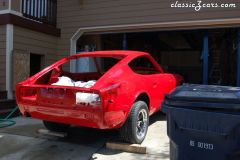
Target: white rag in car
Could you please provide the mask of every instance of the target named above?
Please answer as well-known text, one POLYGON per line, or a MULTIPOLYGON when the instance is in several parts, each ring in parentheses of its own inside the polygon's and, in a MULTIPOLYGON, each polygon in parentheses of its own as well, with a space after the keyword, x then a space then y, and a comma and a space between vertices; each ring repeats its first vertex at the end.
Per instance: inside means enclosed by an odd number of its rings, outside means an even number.
MULTIPOLYGON (((58 77, 58 81, 57 82, 52 84, 52 85, 67 86, 73 86, 78 87, 91 88, 96 82, 96 80, 90 80, 86 82, 82 81, 76 81, 76 82, 71 79, 71 78, 64 76, 60 77, 58 77)), ((78 104, 82 102, 92 104, 98 100, 99 99, 99 95, 90 93, 77 92, 76 95, 76 104, 78 104)))
POLYGON ((91 88, 96 82, 96 80, 89 80, 88 82, 80 81, 78 81, 74 82, 74 86, 78 87, 91 88))
POLYGON ((76 82, 71 79, 71 78, 64 76, 60 77, 58 77, 58 81, 57 82, 52 84, 52 85, 67 86, 73 86, 78 87, 91 88, 96 82, 96 80, 90 80, 86 82, 82 81, 76 81, 76 82))
POLYGON ((71 78, 63 76, 62 77, 58 77, 58 81, 55 83, 50 84, 52 85, 67 86, 74 86, 74 82, 71 78))

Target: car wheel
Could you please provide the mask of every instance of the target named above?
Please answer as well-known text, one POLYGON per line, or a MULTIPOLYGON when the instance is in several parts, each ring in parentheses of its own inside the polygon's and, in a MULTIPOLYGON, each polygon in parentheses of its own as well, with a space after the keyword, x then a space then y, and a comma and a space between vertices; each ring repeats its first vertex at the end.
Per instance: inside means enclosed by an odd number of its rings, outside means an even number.
POLYGON ((70 126, 71 125, 66 124, 51 122, 47 121, 43 121, 44 126, 49 130, 51 131, 60 132, 66 132, 70 126))
POLYGON ((147 133, 149 122, 149 113, 147 104, 143 101, 138 101, 133 104, 132 109, 125 123, 120 130, 120 133, 121 139, 127 142, 139 144, 144 140, 147 133))

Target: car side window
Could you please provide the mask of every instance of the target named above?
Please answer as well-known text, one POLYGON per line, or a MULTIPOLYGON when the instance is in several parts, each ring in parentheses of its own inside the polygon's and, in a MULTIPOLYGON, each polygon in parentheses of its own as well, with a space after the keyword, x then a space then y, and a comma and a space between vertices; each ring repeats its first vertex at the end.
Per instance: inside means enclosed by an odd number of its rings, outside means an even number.
POLYGON ((136 73, 144 75, 158 74, 161 73, 153 64, 147 57, 139 57, 133 60, 129 63, 129 67, 136 73))

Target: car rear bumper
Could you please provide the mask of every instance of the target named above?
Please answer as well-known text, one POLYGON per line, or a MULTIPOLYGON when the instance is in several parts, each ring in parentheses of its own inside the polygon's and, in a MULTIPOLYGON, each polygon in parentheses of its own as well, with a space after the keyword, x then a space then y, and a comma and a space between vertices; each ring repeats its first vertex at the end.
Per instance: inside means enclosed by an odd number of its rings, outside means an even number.
POLYGON ((119 111, 103 112, 100 108, 98 109, 88 109, 90 110, 78 108, 74 109, 70 109, 55 107, 42 106, 38 106, 19 104, 19 108, 21 112, 24 116, 29 116, 33 118, 49 121, 68 124, 92 128, 105 129, 113 129, 121 127, 125 120, 125 116, 123 111, 119 111))

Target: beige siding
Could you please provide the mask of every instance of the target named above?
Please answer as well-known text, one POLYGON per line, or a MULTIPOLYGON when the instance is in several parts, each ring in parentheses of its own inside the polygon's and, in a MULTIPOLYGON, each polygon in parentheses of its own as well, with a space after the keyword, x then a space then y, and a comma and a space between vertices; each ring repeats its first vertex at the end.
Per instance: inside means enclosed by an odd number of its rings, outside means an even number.
POLYGON ((12 10, 20 12, 21 2, 21 0, 12 0, 11 7, 12 10))
MULTIPOLYGON (((21 3, 20 5, 21 1, 22 0, 12 0, 11 3, 11 9, 15 11, 20 11, 21 3)), ((9 8, 9 4, 8 6, 10 0, 0 0, 0 10, 4 10, 9 8)))
POLYGON ((45 34, 33 31, 15 26, 14 27, 14 43, 13 48, 14 46, 14 51, 24 53, 31 53, 45 55, 45 60, 44 58, 45 64, 45 66, 47 66, 56 61, 58 57, 55 56, 57 51, 57 37, 52 36, 45 34))
POLYGON ((237 4, 237 8, 203 8, 200 12, 196 12, 193 8, 170 8, 171 3, 177 2, 174 0, 130 0, 98 0, 97 2, 94 0, 67 0, 58 0, 58 27, 61 28, 61 38, 58 44, 58 49, 61 56, 69 54, 70 46, 70 40, 71 36, 75 33, 78 28, 83 27, 90 27, 110 25, 117 25, 122 24, 126 25, 131 24, 150 23, 161 22, 177 22, 182 21, 203 20, 222 19, 235 18, 239 18, 240 12, 240 0, 206 0, 203 2, 209 2, 216 3, 214 2, 223 3, 227 2, 229 3, 233 2, 237 4))
POLYGON ((3 10, 8 9, 8 0, 0 0, 0 10, 3 10))
POLYGON ((1 25, 0 28, 0 90, 6 90, 5 84, 6 84, 5 82, 6 68, 5 69, 6 63, 5 65, 6 61, 6 27, 5 25, 1 25))

